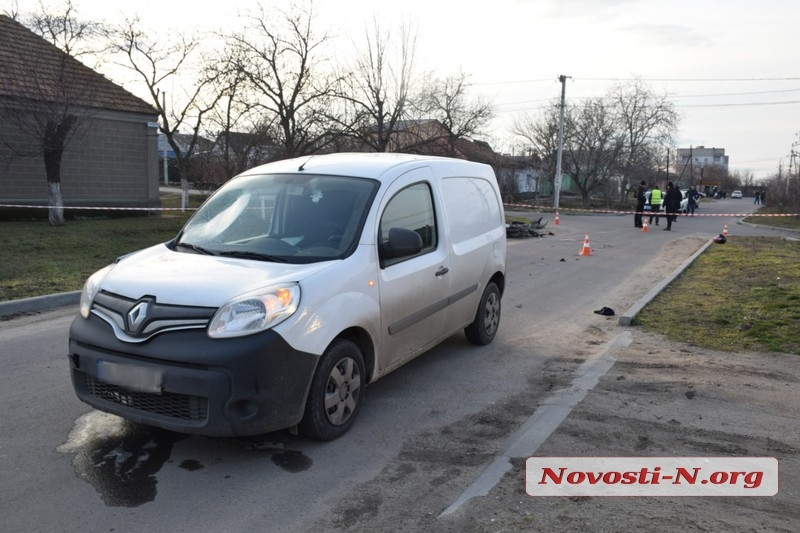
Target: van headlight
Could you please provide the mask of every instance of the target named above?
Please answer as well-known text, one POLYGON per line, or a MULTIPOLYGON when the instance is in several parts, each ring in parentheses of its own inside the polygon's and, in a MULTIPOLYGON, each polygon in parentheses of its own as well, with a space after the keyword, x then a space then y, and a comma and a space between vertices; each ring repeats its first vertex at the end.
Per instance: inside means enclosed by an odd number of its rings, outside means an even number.
POLYGON ((208 335, 212 338, 221 338, 243 336, 253 334, 273 327, 286 319, 294 313, 298 307, 300 296, 300 287, 296 284, 288 284, 267 288, 242 295, 230 301, 224 305, 215 313, 208 327, 208 335))
POLYGON ((84 284, 81 294, 79 307, 80 315, 85 319, 89 318, 90 313, 94 298, 99 290, 102 282, 114 266, 113 264, 107 266, 91 275, 84 284))

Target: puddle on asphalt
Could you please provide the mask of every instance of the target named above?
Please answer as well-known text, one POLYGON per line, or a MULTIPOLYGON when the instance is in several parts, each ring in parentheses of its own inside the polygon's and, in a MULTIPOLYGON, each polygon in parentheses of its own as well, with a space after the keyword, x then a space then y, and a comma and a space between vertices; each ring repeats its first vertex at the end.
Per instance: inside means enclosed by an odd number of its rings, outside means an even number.
MULTIPOLYGON (((133 423, 119 417, 98 411, 91 411, 77 419, 67 441, 57 448, 57 452, 75 455, 73 463, 77 476, 91 484, 100 495, 106 505, 112 507, 137 507, 155 500, 157 480, 156 475, 170 458, 174 444, 190 437, 185 435, 133 423)), ((248 450, 269 454, 273 463, 284 470, 293 473, 306 471, 314 462, 302 452, 285 448, 283 444, 269 435, 238 439, 213 439, 218 442, 239 445, 248 450)), ((185 459, 177 467, 190 472, 203 469, 204 465, 199 460, 185 459)))
POLYGON ((311 459, 299 451, 284 448, 283 443, 277 442, 269 435, 257 436, 238 439, 237 442, 247 449, 265 452, 270 454, 272 462, 281 468, 291 473, 301 472, 309 469, 313 463, 311 459))
POLYGON ((157 480, 155 475, 170 457, 174 443, 187 437, 183 435, 134 424, 118 417, 97 411, 92 411, 78 418, 66 442, 56 449, 62 453, 75 453, 73 465, 78 476, 91 484, 100 495, 107 506, 116 507, 137 507, 155 499, 157 480))

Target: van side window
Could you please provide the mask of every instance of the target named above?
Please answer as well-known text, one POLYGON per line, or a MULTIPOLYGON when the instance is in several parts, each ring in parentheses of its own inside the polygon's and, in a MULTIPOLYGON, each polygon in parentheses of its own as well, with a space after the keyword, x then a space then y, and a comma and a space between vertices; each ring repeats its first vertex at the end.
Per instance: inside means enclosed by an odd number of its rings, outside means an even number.
POLYGON ((382 265, 387 266, 436 250, 438 240, 431 188, 427 183, 417 183, 398 192, 388 203, 381 217, 380 224, 380 246, 386 246, 389 241, 389 233, 394 227, 415 232, 422 238, 422 250, 414 255, 396 258, 384 259, 382 265))

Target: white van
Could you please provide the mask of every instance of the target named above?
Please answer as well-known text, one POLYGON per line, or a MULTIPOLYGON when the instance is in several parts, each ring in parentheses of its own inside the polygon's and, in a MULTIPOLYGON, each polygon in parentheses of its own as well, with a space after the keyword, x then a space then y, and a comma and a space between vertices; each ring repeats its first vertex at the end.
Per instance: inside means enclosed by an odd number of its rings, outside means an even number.
POLYGON ((256 434, 295 427, 304 435, 323 440, 338 438, 350 428, 362 403, 364 387, 463 329, 472 344, 490 344, 498 329, 505 278, 506 247, 504 213, 496 177, 489 166, 460 160, 402 154, 331 154, 277 162, 252 169, 228 182, 203 204, 173 240, 125 256, 91 276, 83 289, 79 314, 71 324, 69 344, 72 380, 78 398, 94 407, 141 423, 185 433, 225 436, 256 434))

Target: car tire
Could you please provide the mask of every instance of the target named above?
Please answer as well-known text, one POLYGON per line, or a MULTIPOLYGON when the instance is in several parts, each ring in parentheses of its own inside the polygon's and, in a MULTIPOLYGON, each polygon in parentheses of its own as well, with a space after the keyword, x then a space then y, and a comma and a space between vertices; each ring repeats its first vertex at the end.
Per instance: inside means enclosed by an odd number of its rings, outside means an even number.
POLYGON ((329 346, 322 356, 312 381, 307 399, 303 418, 298 426, 299 433, 310 438, 326 441, 334 440, 345 434, 353 424, 360 408, 365 382, 365 369, 362 352, 353 342, 337 339, 329 346))
POLYGON ((492 342, 496 334, 499 327, 501 312, 501 297, 499 289, 494 282, 489 282, 485 289, 480 301, 476 315, 473 322, 463 330, 469 342, 475 345, 486 345, 492 342))

